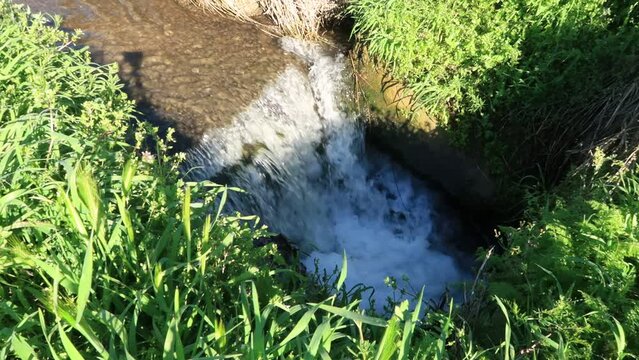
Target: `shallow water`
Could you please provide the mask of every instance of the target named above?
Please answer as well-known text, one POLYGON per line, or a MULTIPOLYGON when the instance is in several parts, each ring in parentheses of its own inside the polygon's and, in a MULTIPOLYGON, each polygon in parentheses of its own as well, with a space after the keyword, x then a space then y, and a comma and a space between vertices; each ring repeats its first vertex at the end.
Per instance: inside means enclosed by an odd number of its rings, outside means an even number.
POLYGON ((469 278, 468 265, 446 244, 452 239, 441 230, 452 227, 456 237, 467 235, 458 230, 460 222, 442 209, 440 196, 377 150, 367 148, 362 127, 352 109, 349 69, 344 56, 319 45, 286 38, 278 40, 251 26, 185 9, 170 0, 23 0, 35 10, 64 14, 66 27, 83 29, 88 35, 85 40, 99 62, 118 62, 130 93, 140 104, 147 117, 168 120, 188 142, 189 176, 195 179, 217 179, 246 190, 249 194, 235 194, 230 198, 233 210, 259 214, 269 226, 299 246, 305 266, 313 271, 316 261, 320 270, 330 271, 341 265, 344 250, 348 259, 348 286, 364 283, 375 288, 374 294, 368 292, 379 308, 393 291, 384 284, 387 277, 410 278, 409 286, 417 289, 426 284, 426 297, 437 298, 449 284, 469 278))
POLYGON ((264 87, 270 82, 287 66, 296 62, 295 58, 281 49, 276 39, 253 26, 206 14, 197 9, 188 9, 170 0, 18 0, 35 10, 64 16, 63 27, 71 29, 82 29, 86 35, 82 43, 89 45, 96 61, 102 63, 117 62, 121 67, 121 76, 127 82, 129 94, 145 108, 145 112, 171 122, 183 136, 195 142, 210 128, 223 125, 260 95, 264 87))

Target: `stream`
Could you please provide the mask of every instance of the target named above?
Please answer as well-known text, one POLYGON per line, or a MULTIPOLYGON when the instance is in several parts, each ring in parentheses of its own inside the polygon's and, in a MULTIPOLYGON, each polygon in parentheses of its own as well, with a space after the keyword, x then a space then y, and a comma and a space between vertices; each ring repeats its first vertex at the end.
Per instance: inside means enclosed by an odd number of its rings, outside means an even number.
POLYGON ((35 10, 63 15, 65 28, 85 30, 84 43, 90 47, 97 63, 118 62, 128 92, 148 120, 176 127, 181 147, 187 152, 186 176, 195 180, 210 179, 244 189, 247 193, 233 193, 229 199, 231 209, 260 216, 264 223, 297 246, 305 269, 331 272, 342 265, 342 253, 347 253, 348 269, 347 287, 362 284, 372 287, 366 293, 380 309, 388 296, 402 298, 384 283, 389 276, 415 291, 425 285, 425 298, 437 299, 452 285, 472 278, 470 256, 455 249, 454 243, 463 243, 471 233, 463 230, 464 224, 448 206, 444 197, 366 141, 363 122, 354 111, 349 61, 336 47, 287 38, 276 39, 254 27, 182 7, 170 0, 21 0, 35 10))

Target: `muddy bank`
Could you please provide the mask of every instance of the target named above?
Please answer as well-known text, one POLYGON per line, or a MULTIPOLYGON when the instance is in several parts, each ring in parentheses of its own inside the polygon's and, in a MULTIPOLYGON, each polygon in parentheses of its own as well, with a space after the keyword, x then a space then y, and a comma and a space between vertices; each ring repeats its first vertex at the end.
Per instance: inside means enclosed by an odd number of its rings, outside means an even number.
POLYGON ((98 64, 117 62, 120 66, 120 74, 127 86, 127 91, 138 103, 146 119, 174 126, 181 137, 181 147, 187 148, 200 139, 207 129, 224 126, 240 111, 245 108, 261 94, 265 86, 271 82, 289 65, 296 62, 295 58, 281 49, 277 39, 265 33, 254 26, 204 14, 200 9, 192 9, 167 0, 18 0, 37 11, 63 15, 63 28, 83 30, 86 34, 82 41, 88 45, 98 64))

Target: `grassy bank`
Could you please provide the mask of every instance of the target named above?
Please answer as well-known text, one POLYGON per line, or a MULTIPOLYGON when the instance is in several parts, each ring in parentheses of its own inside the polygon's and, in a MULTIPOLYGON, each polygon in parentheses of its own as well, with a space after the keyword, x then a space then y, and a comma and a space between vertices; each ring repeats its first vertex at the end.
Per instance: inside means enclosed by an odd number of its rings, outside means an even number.
MULTIPOLYGON (((636 300, 639 293, 637 267, 639 263, 639 230, 637 220, 639 209, 639 180, 636 170, 618 170, 621 164, 599 158, 596 163, 563 183, 553 192, 542 192, 529 196, 525 221, 515 228, 502 228, 503 253, 490 259, 487 264, 488 295, 501 298, 509 312, 507 326, 512 327, 511 338, 518 353, 533 354, 539 351, 543 358, 622 358, 630 354, 639 355, 639 309, 636 300)), ((481 327, 484 340, 504 336, 494 331, 499 320, 485 314, 478 314, 476 326, 481 327)))
POLYGON ((122 91, 115 67, 92 64, 88 51, 76 48, 74 37, 58 30, 57 23, 0 1, 0 294, 0 357, 27 359, 136 358, 227 358, 250 359, 293 358, 431 359, 462 358, 585 358, 595 355, 617 359, 639 351, 639 310, 635 304, 637 296, 637 220, 639 175, 600 158, 554 193, 533 194, 529 198, 529 212, 520 227, 504 229, 504 251, 488 257, 469 303, 446 311, 430 309, 416 298, 417 309, 402 302, 387 317, 367 314, 357 308, 357 292, 342 288, 347 270, 327 281, 301 275, 283 261, 274 246, 254 247, 254 242, 269 234, 255 217, 222 212, 228 191, 241 191, 210 183, 185 183, 178 172, 181 156, 167 156, 172 139, 158 139, 155 130, 136 120, 133 105, 122 91))
POLYGON ((510 189, 519 192, 532 173, 538 186, 525 189, 524 215, 517 227, 501 228, 496 256, 493 252, 482 269, 487 281, 486 296, 460 313, 479 348, 492 349, 484 355, 508 358, 620 358, 639 353, 637 306, 637 213, 639 209, 635 160, 639 142, 637 134, 637 61, 639 53, 638 13, 636 3, 598 0, 540 1, 491 1, 401 0, 384 2, 352 0, 348 8, 355 21, 354 36, 378 66, 409 90, 415 108, 425 110, 460 148, 481 145, 494 174, 510 180, 510 189))
POLYGON ((353 0, 348 8, 355 21, 354 34, 375 61, 412 91, 415 106, 423 108, 449 130, 454 141, 463 146, 479 142, 484 146, 485 157, 492 162, 492 168, 503 173, 517 171, 519 176, 526 174, 543 175, 549 182, 556 182, 573 163, 586 160, 597 144, 609 153, 617 151, 613 141, 596 141, 614 137, 634 128, 625 126, 599 130, 609 124, 597 121, 593 114, 612 91, 611 87, 622 88, 637 79, 637 60, 639 56, 639 32, 637 28, 637 8, 634 3, 598 0, 542 1, 450 1, 444 0, 392 1, 353 0))

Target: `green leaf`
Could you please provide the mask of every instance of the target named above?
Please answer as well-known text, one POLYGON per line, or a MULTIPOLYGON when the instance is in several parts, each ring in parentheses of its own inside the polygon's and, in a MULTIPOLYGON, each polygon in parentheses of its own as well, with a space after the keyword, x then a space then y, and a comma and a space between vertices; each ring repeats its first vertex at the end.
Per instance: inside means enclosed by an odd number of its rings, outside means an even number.
POLYGON ((17 199, 23 196, 29 192, 26 190, 17 190, 12 192, 11 192, 1 197, 0 198, 0 213, 3 211, 6 206, 10 205, 17 199))
POLYGON ((345 249, 343 252, 343 257, 342 266, 338 280, 336 285, 336 289, 338 292, 340 288, 341 288, 345 281, 347 277, 347 259, 345 249))
POLYGON ((88 235, 87 231, 81 218, 78 212, 66 192, 61 188, 58 191, 64 202, 71 224, 80 235, 87 237, 88 235))
POLYGON ((511 327, 510 320, 508 314, 507 308, 501 300, 501 299, 495 296, 494 298, 501 310, 505 317, 506 321, 504 337, 504 340, 500 348, 504 350, 503 355, 504 360, 509 360, 514 357, 514 349, 511 343, 511 327))
POLYGON ((399 333, 399 319, 395 314, 389 321, 381 341, 379 345, 375 360, 390 360, 397 350, 398 348, 396 341, 399 333))
POLYGON ((260 311, 259 298, 258 294, 257 289, 254 282, 251 282, 251 295, 255 327, 253 331, 253 342, 254 346, 253 351, 259 358, 265 357, 265 342, 263 330, 264 330, 264 320, 261 315, 260 311))
POLYGON ((623 327, 616 318, 613 318, 614 323, 616 328, 613 328, 613 332, 615 339, 617 350, 617 359, 620 360, 626 357, 625 350, 627 344, 623 327))
POLYGON ((295 338, 307 329, 308 325, 313 318, 314 320, 314 313, 318 308, 317 304, 303 314, 303 315, 300 319, 295 326, 290 332, 286 338, 280 343, 280 347, 282 347, 295 338))
POLYGON ((314 333, 312 338, 308 346, 308 352, 314 357, 318 355, 318 352, 323 339, 325 338, 326 333, 330 331, 331 324, 329 319, 325 319, 317 328, 314 333))
POLYGON ((187 262, 188 266, 191 266, 192 247, 191 226, 191 187, 187 185, 185 189, 182 212, 182 219, 184 232, 186 239, 186 248, 187 262))
POLYGON ((33 347, 19 334, 14 334, 11 339, 11 349, 17 357, 23 360, 34 360, 39 359, 33 347))
POLYGON ((419 316, 423 299, 424 291, 424 287, 422 287, 421 291, 414 310, 411 315, 410 319, 405 319, 405 322, 402 337, 401 344, 399 350, 398 359, 407 359, 410 353, 412 336, 413 336, 414 332, 419 316))
POLYGON ((62 342, 64 348, 67 354, 71 360, 83 360, 84 358, 83 357, 76 348, 67 336, 62 327, 58 322, 58 332, 62 342))
POLYGON ((319 304, 319 308, 328 312, 341 316, 350 320, 367 324, 380 327, 386 327, 387 323, 385 320, 373 317, 368 316, 351 311, 341 308, 324 304, 319 304))
POLYGON ((123 169, 122 176, 122 188, 124 196, 128 196, 132 187, 133 181, 137 168, 137 161, 132 158, 127 161, 123 169))
POLYGON ((78 287, 78 292, 76 304, 77 308, 76 323, 79 323, 82 317, 88 301, 92 287, 93 273, 93 244, 92 237, 87 238, 87 245, 84 258, 82 270, 78 287))

